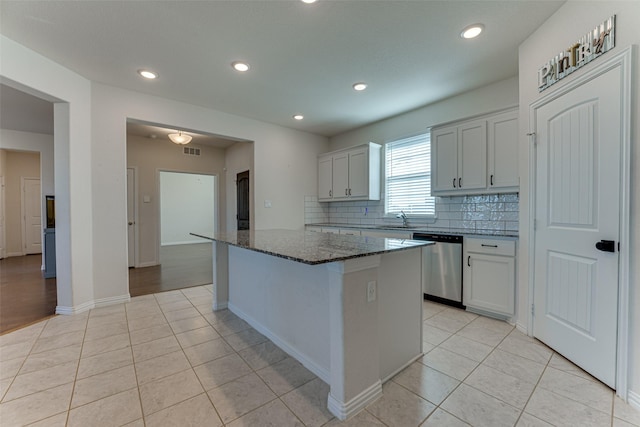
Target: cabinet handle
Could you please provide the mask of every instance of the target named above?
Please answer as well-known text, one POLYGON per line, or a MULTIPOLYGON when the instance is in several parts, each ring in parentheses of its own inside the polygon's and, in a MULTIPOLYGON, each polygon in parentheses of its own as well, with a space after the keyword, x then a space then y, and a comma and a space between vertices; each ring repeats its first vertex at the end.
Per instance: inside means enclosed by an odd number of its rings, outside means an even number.
POLYGON ((470 256, 468 256, 467 264, 470 268, 471 267, 470 260, 470 256))
POLYGON ((485 247, 498 248, 498 245, 497 245, 481 244, 482 247, 485 247))
POLYGON ((351 190, 349 187, 349 191, 347 192, 349 192, 349 196, 351 196, 351 190))
POLYGON ((329 193, 329 197, 332 197, 332 190, 330 190, 329 193))
POLYGON ((493 186, 494 184, 494 177, 493 173, 490 177, 490 185, 493 186))
POLYGON ((456 180, 454 177, 453 182, 453 187, 456 188, 456 180))
POLYGON ((461 181, 462 183, 462 178, 458 178, 458 187, 461 188, 462 186, 461 181))
POLYGON ((348 189, 345 189, 345 196, 349 195, 348 194, 348 189))

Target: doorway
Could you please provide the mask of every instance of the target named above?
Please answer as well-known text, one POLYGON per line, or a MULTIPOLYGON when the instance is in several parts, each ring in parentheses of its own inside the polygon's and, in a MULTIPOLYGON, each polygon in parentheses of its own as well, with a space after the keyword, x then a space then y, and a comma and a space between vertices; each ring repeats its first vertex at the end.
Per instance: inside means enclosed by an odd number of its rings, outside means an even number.
POLYGON ((249 193, 250 189, 250 173, 248 170, 237 174, 236 180, 237 194, 237 212, 236 216, 237 220, 237 230, 250 230, 250 197, 249 193))
POLYGON ((628 266, 620 249, 628 244, 628 211, 622 207, 628 202, 628 168, 619 167, 627 163, 628 143, 625 130, 630 111, 624 101, 629 83, 624 71, 625 56, 621 55, 533 105, 531 110, 535 135, 535 157, 534 226, 533 335, 609 386, 623 393, 627 386, 620 381, 626 374, 626 358, 619 346, 626 346, 628 283, 619 279, 628 266))

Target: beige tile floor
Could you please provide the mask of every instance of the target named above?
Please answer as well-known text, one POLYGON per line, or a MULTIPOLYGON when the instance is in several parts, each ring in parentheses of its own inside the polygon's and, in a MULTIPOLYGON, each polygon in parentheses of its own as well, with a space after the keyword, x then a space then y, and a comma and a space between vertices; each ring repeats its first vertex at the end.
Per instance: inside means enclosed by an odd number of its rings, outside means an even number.
POLYGON ((429 302, 424 303, 424 356, 384 385, 384 396, 344 424, 336 421, 326 409, 328 386, 229 311, 211 313, 211 286, 205 286, 133 298, 130 303, 95 309, 80 315, 56 317, 0 337, 0 426, 5 427, 26 425, 41 426, 337 426, 602 426, 640 426, 640 413, 615 397, 612 391, 548 348, 514 329, 508 324, 429 302))

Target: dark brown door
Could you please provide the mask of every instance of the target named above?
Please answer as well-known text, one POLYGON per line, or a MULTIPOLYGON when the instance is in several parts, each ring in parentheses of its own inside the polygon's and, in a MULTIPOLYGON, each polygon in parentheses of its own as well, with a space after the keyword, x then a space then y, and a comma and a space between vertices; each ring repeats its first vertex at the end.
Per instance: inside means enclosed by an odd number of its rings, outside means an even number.
POLYGON ((249 170, 238 174, 236 182, 237 186, 237 230, 247 230, 250 228, 249 215, 249 170))

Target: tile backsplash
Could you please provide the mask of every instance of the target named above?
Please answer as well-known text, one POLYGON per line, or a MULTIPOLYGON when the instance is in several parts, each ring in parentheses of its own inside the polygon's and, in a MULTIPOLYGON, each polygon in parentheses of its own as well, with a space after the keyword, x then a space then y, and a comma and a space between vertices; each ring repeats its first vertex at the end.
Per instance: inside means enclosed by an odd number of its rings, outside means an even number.
MULTIPOLYGON (((473 230, 493 230, 518 231, 519 196, 516 192, 512 194, 500 194, 440 197, 436 198, 436 219, 427 220, 423 219, 409 218, 408 225, 417 227, 450 228, 473 230)), ((384 201, 354 201, 323 203, 319 203, 316 196, 305 196, 305 224, 327 223, 332 224, 367 225, 401 225, 402 219, 384 216, 384 201)))

